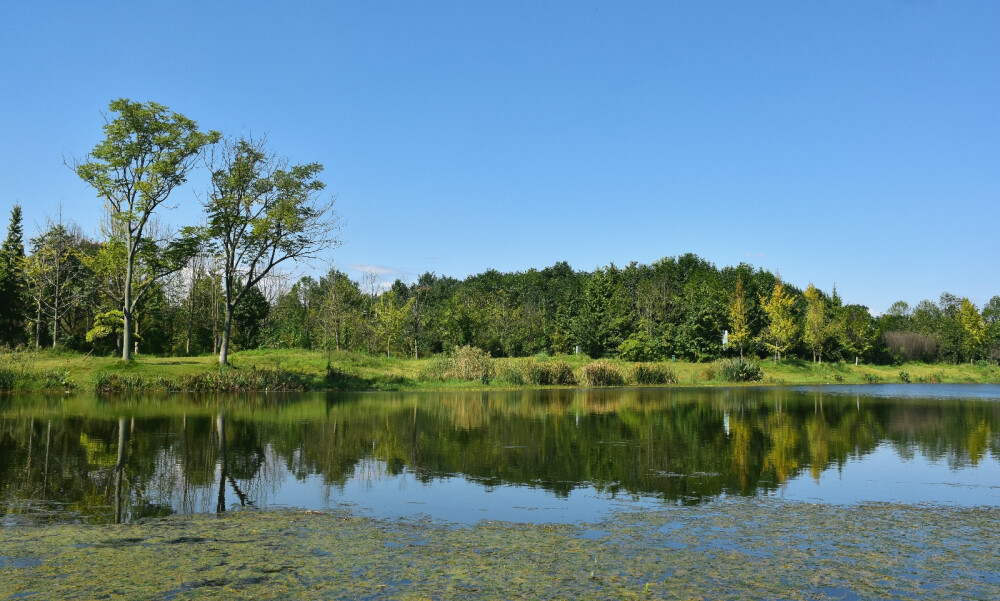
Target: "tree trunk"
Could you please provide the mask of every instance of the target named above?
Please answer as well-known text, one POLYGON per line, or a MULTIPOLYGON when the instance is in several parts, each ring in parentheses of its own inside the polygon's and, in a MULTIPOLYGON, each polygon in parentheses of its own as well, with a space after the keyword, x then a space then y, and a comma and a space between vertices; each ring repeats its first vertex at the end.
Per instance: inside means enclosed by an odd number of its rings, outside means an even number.
POLYGON ((41 320, 41 293, 39 290, 39 295, 37 299, 36 311, 36 319, 35 338, 36 350, 40 349, 40 342, 41 320))
POLYGON ((52 338, 52 348, 56 348, 57 344, 57 336, 59 313, 59 301, 61 294, 61 285, 60 254, 61 248, 55 253, 55 276, 53 302, 53 315, 52 338))
POLYGON ((185 355, 190 355, 191 336, 192 332, 194 303, 195 285, 195 278, 192 276, 191 290, 189 296, 189 301, 188 306, 189 310, 187 323, 185 347, 185 355))
POLYGON ((132 359, 133 347, 133 337, 132 333, 133 321, 131 311, 126 304, 123 311, 124 319, 124 331, 122 337, 122 361, 128 361, 132 359))
MULTIPOLYGON (((53 315, 52 338, 52 348, 56 348, 57 344, 57 334, 59 314, 59 297, 58 288, 54 298, 53 315)), ((56 285, 58 286, 58 280, 56 285)))
POLYGON ((222 334, 222 340, 220 345, 219 360, 219 364, 225 366, 228 362, 228 349, 230 338, 232 315, 232 306, 231 308, 228 303, 225 310, 225 318, 222 334))
POLYGON ((123 330, 122 361, 128 361, 132 359, 133 345, 132 337, 133 317, 132 310, 133 310, 132 287, 134 263, 134 252, 130 246, 126 264, 126 275, 123 290, 123 330))

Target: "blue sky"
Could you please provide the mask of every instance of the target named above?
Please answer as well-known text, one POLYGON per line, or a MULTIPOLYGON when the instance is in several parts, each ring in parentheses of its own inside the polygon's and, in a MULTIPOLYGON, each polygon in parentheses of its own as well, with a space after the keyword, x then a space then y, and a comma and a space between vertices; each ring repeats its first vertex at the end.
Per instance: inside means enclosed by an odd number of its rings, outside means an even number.
MULTIPOLYGON (((1000 3, 991 1, 543 2, 62 2, 5 3, 0 14, 0 204, 4 229, 11 204, 21 202, 29 235, 63 204, 64 214, 95 233, 102 203, 62 162, 84 156, 101 137, 102 114, 111 99, 154 100, 225 134, 267 134, 273 150, 295 162, 319 162, 345 222, 342 246, 327 256, 356 279, 367 265, 385 281, 431 271, 460 278, 492 268, 513 272, 565 260, 579 270, 694 252, 721 267, 746 262, 775 271, 796 286, 815 285, 881 312, 900 298, 912 304, 948 291, 981 304, 1000 292, 1000 108, 1000 3)), ((176 224, 199 222, 203 173, 170 198, 177 208, 161 217, 176 224)))

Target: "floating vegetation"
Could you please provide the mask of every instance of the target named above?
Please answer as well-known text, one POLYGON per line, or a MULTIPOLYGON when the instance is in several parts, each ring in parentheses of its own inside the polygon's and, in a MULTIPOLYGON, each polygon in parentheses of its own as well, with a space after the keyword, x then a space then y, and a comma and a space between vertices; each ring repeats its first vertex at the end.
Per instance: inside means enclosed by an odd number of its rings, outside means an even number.
POLYGON ((536 599, 543 598, 676 599, 813 599, 817 598, 906 599, 1000 598, 1000 556, 995 551, 996 533, 1000 528, 1000 510, 878 504, 847 507, 758 500, 732 499, 706 505, 624 513, 599 524, 557 526, 485 522, 465 528, 425 521, 382 521, 351 516, 344 512, 240 512, 223 516, 169 517, 126 526, 68 525, 0 528, 0 589, 10 597, 175 599, 190 598, 536 599))

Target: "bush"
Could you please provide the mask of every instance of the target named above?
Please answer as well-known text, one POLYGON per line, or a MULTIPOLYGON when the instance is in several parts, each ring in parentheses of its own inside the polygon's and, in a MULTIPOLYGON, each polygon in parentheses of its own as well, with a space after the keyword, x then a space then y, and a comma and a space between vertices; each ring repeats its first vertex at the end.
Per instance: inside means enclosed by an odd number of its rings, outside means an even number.
POLYGON ((629 361, 650 361, 659 359, 665 355, 665 350, 661 344, 656 340, 649 337, 643 333, 633 333, 617 347, 619 358, 629 361))
POLYGON ((863 373, 863 379, 868 383, 879 383, 884 380, 878 375, 874 373, 870 372, 863 373))
POLYGON ((677 378, 675 372, 669 367, 661 364, 651 363, 638 363, 633 367, 632 374, 632 379, 635 384, 642 385, 669 384, 677 384, 677 378))
POLYGON ((901 382, 905 383, 909 383, 911 381, 910 376, 908 372, 904 370, 901 370, 898 375, 901 382))
POLYGON ((763 380, 764 376, 763 371, 756 362, 733 358, 720 360, 716 363, 717 371, 719 378, 726 382, 755 382, 763 380))
POLYGON ((617 366, 605 361, 596 361, 583 367, 581 380, 584 385, 589 386, 620 386, 624 385, 624 378, 617 366))

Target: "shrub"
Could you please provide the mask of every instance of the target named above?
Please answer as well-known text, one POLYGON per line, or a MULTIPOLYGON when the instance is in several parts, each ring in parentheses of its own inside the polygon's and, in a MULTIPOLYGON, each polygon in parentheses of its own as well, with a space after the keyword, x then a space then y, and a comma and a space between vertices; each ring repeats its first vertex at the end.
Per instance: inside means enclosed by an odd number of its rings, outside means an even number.
POLYGON ((910 376, 908 372, 904 370, 901 370, 898 375, 901 382, 905 383, 909 383, 911 381, 910 376))
POLYGON ((649 337, 644 333, 633 333, 624 341, 618 347, 618 353, 620 358, 629 361, 649 361, 659 359, 665 355, 665 351, 662 345, 656 340, 649 337))
POLYGON ((635 383, 639 385, 672 384, 677 383, 677 378, 674 370, 667 366, 661 364, 651 363, 638 363, 633 367, 632 374, 632 378, 635 383))
POLYGON ((581 380, 584 385, 589 386, 620 386, 624 385, 624 378, 617 366, 605 361, 595 361, 583 367, 581 380))
POLYGON ((726 382, 755 382, 763 380, 764 376, 763 371, 759 365, 755 362, 742 359, 733 358, 720 360, 716 363, 718 376, 722 380, 726 382))
POLYGON ((884 380, 878 375, 874 373, 870 372, 863 373, 863 379, 868 383, 879 383, 884 380))

